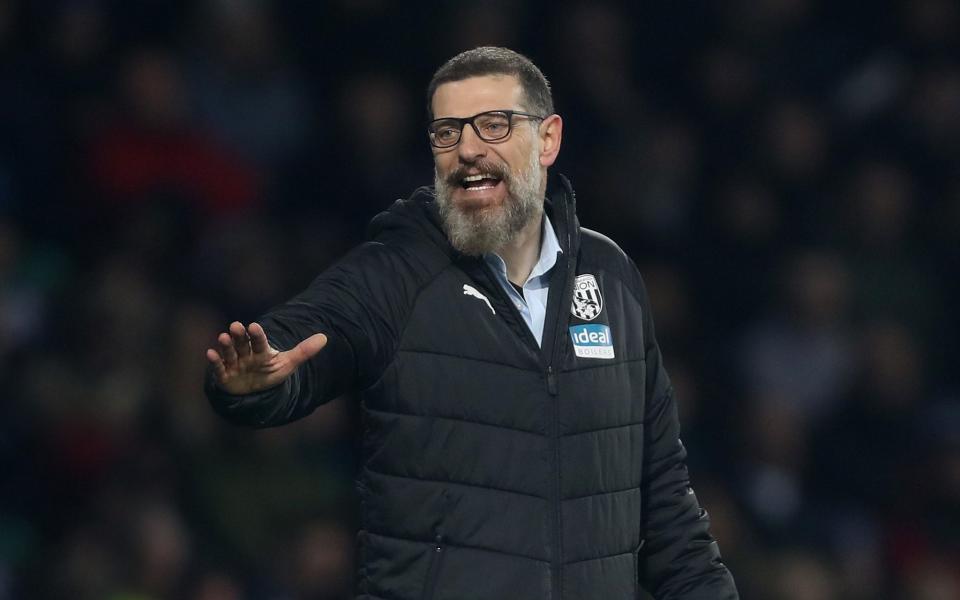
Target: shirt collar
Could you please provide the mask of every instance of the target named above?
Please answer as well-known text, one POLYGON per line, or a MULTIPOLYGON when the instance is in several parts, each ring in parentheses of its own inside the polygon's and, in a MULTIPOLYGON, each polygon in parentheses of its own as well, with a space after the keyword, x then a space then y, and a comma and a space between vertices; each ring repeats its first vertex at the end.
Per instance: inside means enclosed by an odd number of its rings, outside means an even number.
MULTIPOLYGON (((545 274, 550 271, 557 262, 558 256, 562 251, 559 241, 549 218, 544 211, 540 251, 538 262, 534 265, 527 279, 529 281, 545 274)), ((505 261, 498 255, 494 253, 487 253, 484 258, 497 270, 506 276, 506 268, 505 261)))

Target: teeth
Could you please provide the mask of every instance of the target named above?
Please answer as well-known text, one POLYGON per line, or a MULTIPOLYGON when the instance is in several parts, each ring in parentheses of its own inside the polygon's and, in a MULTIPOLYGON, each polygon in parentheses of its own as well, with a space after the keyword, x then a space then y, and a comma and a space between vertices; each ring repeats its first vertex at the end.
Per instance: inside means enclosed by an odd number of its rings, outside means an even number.
POLYGON ((483 179, 494 179, 495 177, 489 174, 476 174, 478 175, 473 175, 463 178, 462 182, 468 182, 479 181, 483 179))

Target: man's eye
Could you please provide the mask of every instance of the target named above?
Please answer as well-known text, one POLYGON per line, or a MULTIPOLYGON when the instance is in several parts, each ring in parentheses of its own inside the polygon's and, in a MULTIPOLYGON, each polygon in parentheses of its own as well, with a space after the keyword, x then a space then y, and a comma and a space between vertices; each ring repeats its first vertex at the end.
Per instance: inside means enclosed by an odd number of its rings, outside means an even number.
POLYGON ((505 134, 508 128, 508 123, 501 120, 491 120, 482 124, 481 127, 485 134, 489 136, 500 136, 505 134))
POLYGON ((456 138, 458 132, 455 128, 447 127, 436 130, 434 134, 437 139, 441 141, 448 141, 456 138))

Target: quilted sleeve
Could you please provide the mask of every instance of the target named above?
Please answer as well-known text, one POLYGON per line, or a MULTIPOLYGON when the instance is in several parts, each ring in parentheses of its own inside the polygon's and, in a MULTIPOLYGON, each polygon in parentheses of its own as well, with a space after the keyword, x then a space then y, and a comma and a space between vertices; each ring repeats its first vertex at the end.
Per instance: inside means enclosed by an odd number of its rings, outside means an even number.
POLYGON ((376 379, 392 358, 403 322, 415 295, 417 286, 416 270, 402 252, 371 241, 357 248, 333 267, 316 278, 307 289, 287 302, 272 309, 258 320, 265 330, 270 344, 279 350, 287 350, 313 334, 324 333, 328 338, 327 346, 293 373, 282 385, 254 394, 238 396, 229 394, 218 388, 211 368, 207 371, 205 390, 215 412, 236 423, 257 427, 280 425, 307 416, 318 406, 352 389, 364 387, 376 379))
POLYGON ((708 530, 709 518, 705 510, 701 507, 693 490, 685 461, 687 453, 681 441, 677 406, 656 339, 646 291, 637 273, 644 314, 643 318, 646 367, 646 431, 642 486, 644 512, 642 519, 643 544, 639 557, 640 584, 658 600, 734 600, 739 598, 732 576, 722 561, 718 546, 708 530))

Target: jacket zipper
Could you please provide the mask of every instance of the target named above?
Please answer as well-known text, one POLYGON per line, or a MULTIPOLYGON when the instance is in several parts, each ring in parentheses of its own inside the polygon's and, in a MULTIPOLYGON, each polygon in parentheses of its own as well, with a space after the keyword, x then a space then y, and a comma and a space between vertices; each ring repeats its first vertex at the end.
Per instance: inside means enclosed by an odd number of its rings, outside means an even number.
POLYGON ((552 363, 547 368, 546 378, 548 391, 551 396, 551 435, 553 447, 554 486, 553 493, 554 519, 555 553, 551 572, 553 576, 551 597, 557 599, 562 598, 563 539, 562 532, 562 496, 561 492, 559 426, 558 389, 552 363))
POLYGON ((632 553, 633 557, 634 573, 633 579, 635 594, 640 590, 640 560, 639 556, 645 544, 645 539, 641 539, 638 546, 636 547, 632 553))
POLYGON ((555 374, 554 374, 552 365, 547 367, 547 373, 546 377, 548 389, 549 393, 553 396, 556 396, 558 393, 555 374))
POLYGON ((554 364, 559 357, 561 344, 566 334, 563 330, 566 311, 564 307, 570 302, 565 293, 571 288, 576 266, 576 255, 577 249, 573 247, 572 229, 575 225, 574 210, 575 197, 569 185, 564 185, 565 191, 570 197, 565 204, 566 245, 565 270, 559 304, 556 308, 556 322, 552 334, 550 353, 545 373, 548 392, 552 398, 551 436, 554 448, 554 498, 555 524, 554 524, 556 552, 552 566, 552 597, 559 600, 563 597, 562 589, 564 556, 562 510, 562 491, 560 456, 559 410, 558 387, 554 364))
POLYGON ((431 553, 431 559, 428 571, 427 584, 424 589, 423 600, 433 600, 444 553, 443 536, 439 532, 435 538, 435 545, 431 553))

